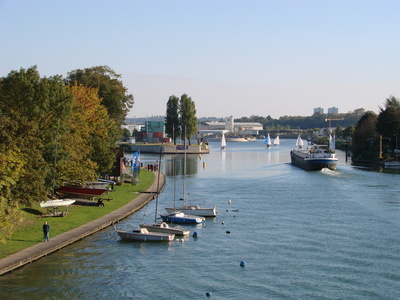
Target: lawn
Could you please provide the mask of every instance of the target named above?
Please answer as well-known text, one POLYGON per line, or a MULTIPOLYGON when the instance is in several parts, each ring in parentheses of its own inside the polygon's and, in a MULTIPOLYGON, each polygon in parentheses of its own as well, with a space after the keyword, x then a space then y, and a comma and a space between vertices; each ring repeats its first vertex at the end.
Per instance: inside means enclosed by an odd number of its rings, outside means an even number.
MULTIPOLYGON (((136 185, 127 183, 115 186, 113 191, 110 192, 107 197, 113 200, 104 200, 105 207, 92 206, 72 205, 68 207, 68 214, 64 217, 55 217, 41 218, 40 215, 45 214, 47 209, 40 207, 39 203, 35 203, 31 208, 23 208, 24 221, 22 225, 17 228, 13 235, 0 246, 0 259, 43 241, 42 225, 46 220, 50 226, 50 238, 75 228, 98 218, 121 207, 137 197, 140 193, 145 191, 150 187, 153 182, 155 177, 153 172, 142 169, 140 173, 140 183, 136 185)), ((63 208, 58 211, 66 210, 63 208)))

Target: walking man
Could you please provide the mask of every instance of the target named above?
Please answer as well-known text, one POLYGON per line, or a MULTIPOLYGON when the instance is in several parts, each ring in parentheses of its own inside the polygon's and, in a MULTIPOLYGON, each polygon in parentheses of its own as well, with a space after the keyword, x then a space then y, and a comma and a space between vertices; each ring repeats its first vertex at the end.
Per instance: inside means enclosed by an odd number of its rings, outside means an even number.
POLYGON ((49 240, 49 235, 50 227, 47 222, 48 221, 46 221, 43 226, 44 242, 50 241, 49 240))

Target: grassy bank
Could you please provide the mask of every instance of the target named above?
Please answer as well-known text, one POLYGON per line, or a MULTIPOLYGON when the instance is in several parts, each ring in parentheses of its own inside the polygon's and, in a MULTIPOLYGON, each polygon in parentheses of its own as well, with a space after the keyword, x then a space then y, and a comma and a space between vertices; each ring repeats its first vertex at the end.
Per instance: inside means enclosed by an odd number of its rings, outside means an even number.
MULTIPOLYGON (((146 191, 150 187, 154 180, 154 173, 143 169, 140 174, 140 183, 136 185, 126 184, 119 186, 115 186, 114 190, 110 192, 106 198, 113 199, 109 201, 104 200, 105 207, 92 206, 72 205, 68 207, 68 214, 64 217, 57 217, 41 218, 40 215, 46 213, 46 209, 40 207, 38 203, 30 208, 22 208, 24 218, 23 222, 18 227, 12 237, 0 245, 0 258, 2 258, 43 241, 42 225, 46 220, 50 226, 50 238, 70 230, 94 220, 123 206, 135 198, 142 192, 146 191)), ((64 208, 60 208, 59 211, 64 211, 64 208)))

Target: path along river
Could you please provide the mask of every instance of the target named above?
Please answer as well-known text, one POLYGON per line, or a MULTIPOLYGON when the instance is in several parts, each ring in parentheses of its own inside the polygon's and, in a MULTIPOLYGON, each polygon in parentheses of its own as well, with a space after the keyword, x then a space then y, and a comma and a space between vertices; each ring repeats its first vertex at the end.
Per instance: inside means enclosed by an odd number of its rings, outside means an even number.
MULTIPOLYGON (((0 278, 0 293, 2 299, 129 299, 205 299, 208 291, 213 299, 400 299, 400 223, 399 174, 395 172, 388 173, 353 167, 345 161, 344 153, 338 151, 339 163, 337 171, 306 172, 291 165, 289 153, 295 140, 281 140, 281 145, 267 150, 262 141, 243 143, 228 143, 227 151, 221 152, 218 143, 210 143, 211 153, 200 158, 196 155, 187 155, 187 180, 183 180, 183 156, 166 155, 161 158, 161 169, 167 176, 166 187, 158 199, 158 209, 173 205, 174 198, 180 205, 184 184, 188 193, 187 199, 191 202, 218 206, 217 218, 207 219, 204 224, 186 227, 198 233, 198 238, 189 237, 162 244, 120 241, 113 228, 109 228, 0 278), (240 266, 241 261, 247 262, 245 267, 240 266)), ((152 201, 146 208, 119 223, 118 228, 129 229, 136 227, 143 218, 147 221, 154 221, 156 201, 152 201)), ((160 158, 156 155, 140 155, 145 165, 160 158)))

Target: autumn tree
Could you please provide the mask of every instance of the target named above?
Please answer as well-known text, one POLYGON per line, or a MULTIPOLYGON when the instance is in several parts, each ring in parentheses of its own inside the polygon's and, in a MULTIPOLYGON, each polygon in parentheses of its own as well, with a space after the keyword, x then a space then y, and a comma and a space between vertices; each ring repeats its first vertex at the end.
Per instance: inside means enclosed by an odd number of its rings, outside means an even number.
POLYGON ((133 95, 128 93, 127 88, 123 86, 121 79, 121 75, 117 73, 108 66, 97 66, 92 68, 79 69, 69 72, 66 81, 72 85, 76 82, 88 87, 97 88, 99 97, 102 99, 101 104, 108 109, 107 110, 109 117, 115 121, 116 127, 122 125, 130 108, 132 108, 134 101, 133 95))

